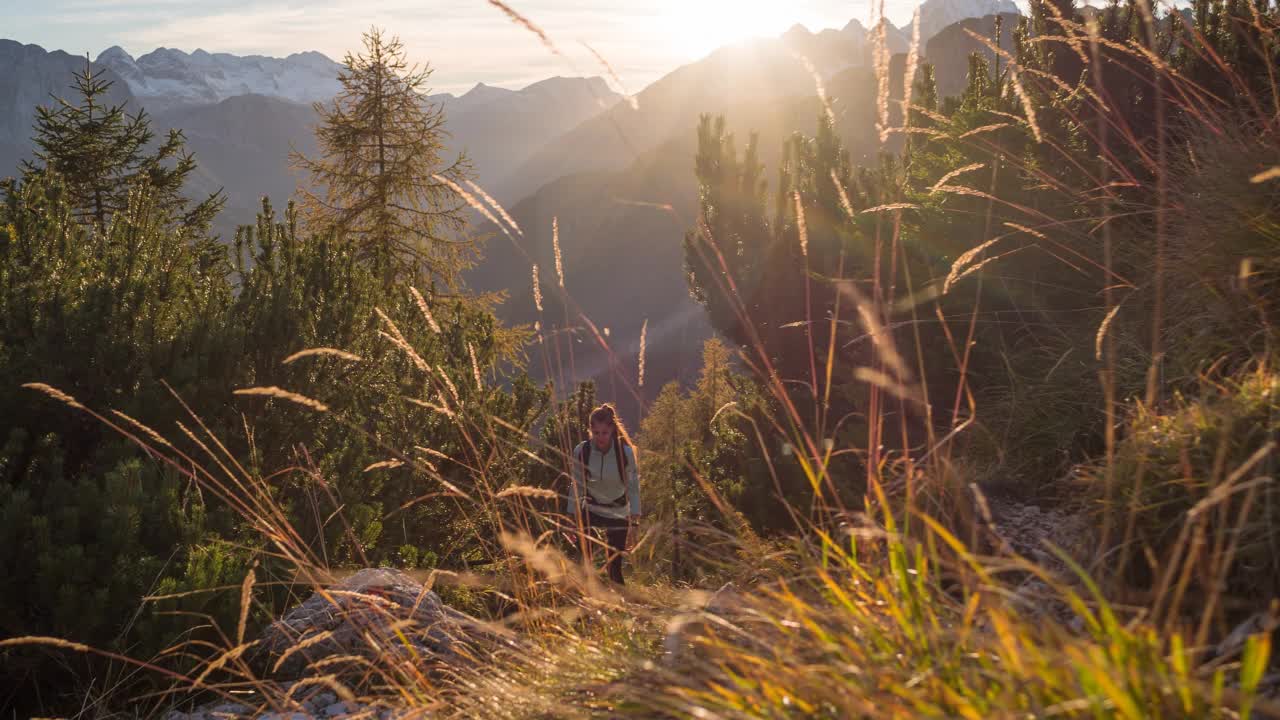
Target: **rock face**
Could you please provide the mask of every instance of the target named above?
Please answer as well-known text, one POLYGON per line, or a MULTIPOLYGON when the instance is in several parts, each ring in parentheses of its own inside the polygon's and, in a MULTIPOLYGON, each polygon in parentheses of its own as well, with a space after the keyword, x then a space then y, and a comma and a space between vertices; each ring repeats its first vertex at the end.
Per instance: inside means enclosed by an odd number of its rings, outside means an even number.
MULTIPOLYGON (((990 15, 978 18, 968 18, 947 26, 927 41, 924 54, 934 68, 936 85, 939 97, 957 96, 966 88, 968 80, 968 57, 975 52, 982 56, 994 70, 998 60, 997 55, 988 45, 974 38, 970 32, 994 41, 997 16, 1000 20, 1001 30, 998 47, 1009 53, 1013 53, 1013 35, 1020 17, 1017 13, 1005 13, 998 16, 990 15)), ((1003 58, 999 58, 999 66, 1007 65, 1003 58)))
POLYGON ((920 20, 920 36, 922 42, 927 42, 946 27, 969 18, 980 18, 990 15, 1012 14, 1017 16, 1021 12, 1012 0, 927 0, 919 6, 920 20))

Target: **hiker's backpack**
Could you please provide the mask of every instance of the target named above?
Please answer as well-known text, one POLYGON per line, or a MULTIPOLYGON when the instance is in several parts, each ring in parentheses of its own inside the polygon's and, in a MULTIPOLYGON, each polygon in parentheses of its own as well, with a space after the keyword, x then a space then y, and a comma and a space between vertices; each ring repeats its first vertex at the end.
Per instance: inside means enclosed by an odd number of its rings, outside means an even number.
POLYGON ((584 470, 584 487, 586 488, 587 498, 590 503, 598 506, 615 508, 627 506, 629 502, 626 474, 625 470, 630 462, 625 453, 623 443, 619 437, 615 436, 614 441, 614 453, 618 468, 619 477, 623 485, 623 494, 609 502, 601 502, 591 494, 589 481, 591 472, 590 467, 590 458, 592 447, 592 443, 590 439, 583 441, 579 446, 576 455, 584 470))

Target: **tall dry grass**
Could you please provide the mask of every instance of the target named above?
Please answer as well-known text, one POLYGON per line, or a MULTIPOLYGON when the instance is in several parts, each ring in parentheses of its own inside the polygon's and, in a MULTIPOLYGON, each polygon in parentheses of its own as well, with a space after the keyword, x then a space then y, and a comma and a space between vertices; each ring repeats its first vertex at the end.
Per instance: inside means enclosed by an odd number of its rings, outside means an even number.
MULTIPOLYGON (((506 420, 471 413, 447 375, 426 365, 385 316, 386 335, 422 372, 429 400, 415 400, 454 422, 465 441, 465 457, 438 457, 369 438, 474 516, 474 535, 496 562, 465 575, 434 574, 429 583, 500 592, 505 608, 486 620, 522 639, 522 652, 495 655, 470 668, 405 664, 383 649, 409 628, 371 629, 368 661, 359 674, 319 676, 313 685, 362 702, 443 717, 1078 717, 1280 717, 1280 708, 1258 692, 1269 672, 1271 635, 1263 631, 1233 645, 1211 647, 1207 620, 1187 615, 1179 585, 1203 566, 1202 549, 1231 535, 1208 536, 1198 519, 1212 513, 1229 529, 1244 511, 1221 500, 1270 483, 1252 474, 1275 449, 1267 442, 1234 467, 1221 464, 1192 512, 1175 512, 1166 522, 1181 528, 1153 564, 1164 569, 1157 589, 1143 601, 1117 602, 1124 573, 1151 519, 1150 492, 1189 478, 1157 477, 1142 453, 1125 450, 1139 434, 1123 435, 1122 365, 1133 364, 1112 325, 1126 300, 1121 239, 1110 229, 1120 208, 1133 209, 1123 184, 1154 183, 1154 236, 1145 256, 1154 268, 1148 344, 1142 351, 1148 408, 1164 402, 1168 328, 1192 321, 1166 289, 1186 270, 1197 209, 1177 193, 1163 119, 1170 105, 1211 136, 1225 116, 1221 99, 1150 52, 1151 38, 1120 43, 1100 36, 1096 25, 1060 17, 1033 42, 1067 49, 1100 68, 1104 50, 1126 57, 1157 92, 1161 131, 1123 162, 1107 148, 1131 140, 1128 128, 1114 125, 1105 79, 1096 72, 1075 111, 1096 121, 1080 124, 1101 151, 1087 187, 1070 187, 1040 168, 1017 169, 1080 201, 1100 245, 1100 317, 1095 343, 1106 442, 1092 482, 1100 518, 1100 557, 1077 558, 1060 551, 1052 568, 1022 558, 1004 540, 963 454, 964 439, 985 421, 974 393, 962 380, 953 396, 933 396, 919 332, 892 332, 905 302, 913 329, 926 320, 921 287, 899 285, 895 267, 908 265, 901 241, 910 200, 905 175, 876 211, 875 274, 863 288, 844 282, 829 323, 852 322, 871 338, 875 354, 859 376, 866 383, 867 431, 861 447, 849 449, 822 442, 835 418, 804 415, 759 339, 743 353, 779 411, 753 433, 769 466, 794 461, 813 490, 813 507, 788 509, 799 524, 793 537, 767 540, 708 527, 720 540, 719 578, 737 582, 737 591, 672 584, 641 550, 667 531, 650 525, 632 557, 635 581, 624 590, 605 586, 595 565, 604 547, 570 558, 559 538, 582 529, 547 507, 546 489, 526 486, 489 470, 495 455, 531 455, 553 475, 568 472, 571 428, 549 444, 533 436, 513 445, 498 430, 506 420), (907 406, 950 406, 950 427, 929 426, 925 447, 894 447, 907 406), (831 459, 845 449, 863 457, 864 477, 835 476, 831 459), (447 480, 434 463, 459 463, 471 471, 466 490, 447 480), (861 507, 845 503, 852 482, 865 492, 861 507), (784 438, 790 457, 775 457, 773 438, 784 438)), ((335 572, 295 531, 273 497, 270 479, 248 470, 190 413, 190 425, 177 428, 201 454, 187 454, 159 431, 78 403, 55 388, 40 391, 102 422, 233 508, 264 538, 274 561, 296 570, 297 594, 324 592, 335 572)), ((172 691, 151 707, 198 697, 251 698, 265 710, 296 710, 298 699, 251 666, 243 613, 236 629, 221 629, 225 647, 179 646, 137 665, 174 677, 172 691), (176 674, 165 666, 178 656, 200 658, 194 670, 176 674)), ((556 223, 555 264, 566 313, 564 326, 538 335, 547 377, 572 377, 576 336, 582 332, 612 355, 609 340, 568 297, 556 223)), ((982 283, 1003 200, 981 189, 952 184, 973 166, 948 172, 933 189, 984 200, 988 241, 957 259, 948 286, 970 272, 982 283)), ((1043 140, 1031 93, 1058 90, 1055 80, 1015 69, 1007 77, 1026 114, 1002 118, 1043 140)), ((828 397, 840 367, 833 347, 822 347, 809 335, 810 376, 801 383, 814 398, 828 397)), ((982 317, 977 305, 952 341, 954 369, 965 379, 982 317)), ((880 132, 884 138, 910 129, 889 127, 888 64, 881 24, 877 27, 880 132)), ((1251 114, 1259 132, 1236 137, 1234 148, 1275 147, 1276 115, 1251 114)), ((328 412, 326 405, 284 388, 241 389, 314 412, 328 412)), ((1062 222, 1027 211, 1014 228, 1039 237, 1055 236, 1062 222)), ((706 262, 726 266, 707 224, 689 220, 703 235, 706 262)), ((747 327, 753 326, 730 276, 721 288, 747 327)), ((498 8, 555 48, 539 27, 503 2, 498 8)), ((1192 51, 1211 54, 1212 46, 1192 27, 1182 39, 1192 51)), ((293 355, 286 363, 322 354, 362 362, 338 349, 318 348, 293 355)), ((248 609, 260 584, 250 575, 236 591, 248 609)), ((995 156, 1003 152, 986 132, 965 139, 995 156)), ((56 643, 46 638, 15 638, 3 645, 56 643)), ((634 392, 644 381, 618 378, 634 392)), ((57 644, 68 651, 94 652, 84 646, 57 644)))

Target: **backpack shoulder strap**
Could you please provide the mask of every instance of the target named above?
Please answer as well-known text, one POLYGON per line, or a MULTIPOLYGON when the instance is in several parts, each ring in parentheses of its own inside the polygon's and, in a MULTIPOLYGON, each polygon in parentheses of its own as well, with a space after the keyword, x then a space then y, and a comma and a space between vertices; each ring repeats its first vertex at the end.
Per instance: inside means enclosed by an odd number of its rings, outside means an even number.
POLYGON ((627 500, 628 508, 630 505, 630 499, 627 478, 625 468, 629 464, 625 456, 625 445, 620 438, 615 436, 615 445, 614 449, 618 470, 619 478, 624 490, 624 496, 627 500))
POLYGON ((584 440, 578 446, 575 451, 575 457, 582 465, 584 473, 584 480, 590 477, 590 440, 584 440))

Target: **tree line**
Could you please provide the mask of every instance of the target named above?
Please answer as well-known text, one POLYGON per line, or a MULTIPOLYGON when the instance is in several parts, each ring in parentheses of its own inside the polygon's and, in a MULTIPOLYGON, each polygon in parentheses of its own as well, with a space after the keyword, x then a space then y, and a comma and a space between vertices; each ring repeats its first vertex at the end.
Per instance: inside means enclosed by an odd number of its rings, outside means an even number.
MULTIPOLYGON (((415 569, 483 562, 493 528, 480 526, 460 499, 479 481, 465 465, 438 459, 466 457, 460 424, 429 407, 443 405, 480 423, 502 417, 506 426, 486 425, 504 450, 489 460, 488 478, 508 483, 523 472, 518 449, 549 400, 519 369, 525 331, 502 327, 491 312, 496 300, 467 293, 459 275, 479 254, 481 242, 467 231, 460 186, 470 175, 465 156, 444 160, 440 109, 421 102, 430 70, 409 67, 400 42, 375 30, 365 36, 363 52, 346 56, 339 97, 318 107, 320 155, 294 158, 311 179, 299 204, 277 209, 265 198, 257 221, 226 241, 209 235, 210 221, 223 204, 220 193, 193 201, 183 192, 197 165, 178 130, 157 139, 145 112, 103 103, 108 83, 89 66, 75 77, 70 97, 40 108, 34 129, 36 154, 0 191, 0 421, 0 574, 0 635, 51 635, 148 658, 178 638, 218 640, 192 628, 202 616, 234 628, 239 600, 217 589, 239 584, 249 570, 282 582, 291 571, 264 525, 270 504, 288 529, 292 550, 324 566, 394 564, 415 569), (272 395, 231 395, 236 388, 284 388, 316 399, 327 410, 313 413, 272 395), (392 456, 424 447, 431 473, 392 456)), ((6 649, 2 706, 82 692, 46 653, 6 649)), ((288 594, 277 584, 253 617, 259 621, 288 594)), ((93 676, 94 660, 74 658, 81 682, 93 676)), ((186 668, 180 653, 158 661, 186 668)))

